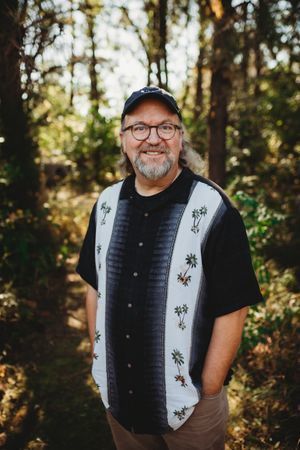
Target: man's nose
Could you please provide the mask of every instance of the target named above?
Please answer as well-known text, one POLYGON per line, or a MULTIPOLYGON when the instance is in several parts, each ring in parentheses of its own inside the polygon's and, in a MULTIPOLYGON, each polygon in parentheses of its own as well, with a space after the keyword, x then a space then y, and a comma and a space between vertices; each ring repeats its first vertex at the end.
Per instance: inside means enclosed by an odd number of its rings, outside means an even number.
POLYGON ((157 128, 153 128, 155 127, 151 128, 150 129, 150 133, 148 138, 149 139, 145 140, 153 145, 158 144, 161 142, 161 138, 158 136, 157 132, 157 128))

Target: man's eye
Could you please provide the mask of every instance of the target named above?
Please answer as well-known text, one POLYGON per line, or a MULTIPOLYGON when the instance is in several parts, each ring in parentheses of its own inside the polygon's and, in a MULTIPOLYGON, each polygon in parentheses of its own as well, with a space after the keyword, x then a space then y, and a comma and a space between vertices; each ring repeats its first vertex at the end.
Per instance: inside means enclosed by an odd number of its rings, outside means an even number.
POLYGON ((136 125, 133 127, 133 131, 137 132, 141 132, 140 133, 145 131, 147 130, 147 126, 145 125, 136 125))
POLYGON ((162 131, 169 132, 173 130, 173 126, 170 124, 161 124, 163 125, 159 125, 161 126, 159 127, 162 131))

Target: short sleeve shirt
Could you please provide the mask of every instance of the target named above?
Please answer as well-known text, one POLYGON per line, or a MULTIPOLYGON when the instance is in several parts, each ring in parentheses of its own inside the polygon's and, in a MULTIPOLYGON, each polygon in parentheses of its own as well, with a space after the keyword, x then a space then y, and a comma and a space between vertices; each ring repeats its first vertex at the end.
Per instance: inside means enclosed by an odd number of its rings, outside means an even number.
MULTIPOLYGON (((159 234, 167 211, 175 205, 188 203, 193 183, 197 181, 206 184, 219 191, 223 201, 222 213, 214 220, 202 249, 202 263, 206 280, 207 298, 206 306, 207 328, 203 337, 203 347, 197 358, 197 363, 191 368, 191 376, 195 385, 199 384, 203 365, 211 334, 214 317, 222 316, 262 300, 252 265, 248 241, 244 225, 239 213, 221 189, 205 178, 197 176, 186 167, 171 185, 163 191, 150 197, 143 197, 135 191, 135 176, 130 176, 124 180, 119 198, 128 200, 128 230, 123 239, 121 261, 122 270, 116 283, 117 310, 112 312, 113 320, 111 335, 115 363, 114 375, 117 380, 118 398, 117 409, 112 413, 125 428, 141 433, 152 433, 163 432, 155 421, 155 410, 150 414, 152 400, 147 398, 150 380, 145 376, 147 331, 145 324, 148 319, 149 306, 147 299, 153 275, 152 261, 155 257, 154 252, 158 250, 155 245, 159 240, 159 234), (148 414, 144 404, 149 404, 148 414)), ((87 232, 81 250, 77 271, 86 282, 98 291, 97 271, 95 260, 96 206, 93 207, 87 232)))

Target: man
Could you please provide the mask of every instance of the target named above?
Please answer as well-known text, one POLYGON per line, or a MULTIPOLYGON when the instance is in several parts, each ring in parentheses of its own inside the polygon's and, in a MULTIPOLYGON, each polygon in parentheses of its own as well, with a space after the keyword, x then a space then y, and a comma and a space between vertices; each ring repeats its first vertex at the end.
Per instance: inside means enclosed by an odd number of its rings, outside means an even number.
POLYGON ((221 189, 210 181, 193 173, 187 166, 189 152, 185 147, 181 113, 175 100, 167 91, 154 87, 146 87, 130 95, 124 106, 120 136, 125 164, 131 175, 103 191, 94 207, 80 256, 77 271, 88 284, 86 307, 89 331, 94 358, 92 373, 101 393, 117 450, 162 449, 178 450, 199 449, 223 450, 228 408, 224 384, 239 345, 248 305, 261 301, 261 296, 252 266, 245 229, 239 214, 221 189))

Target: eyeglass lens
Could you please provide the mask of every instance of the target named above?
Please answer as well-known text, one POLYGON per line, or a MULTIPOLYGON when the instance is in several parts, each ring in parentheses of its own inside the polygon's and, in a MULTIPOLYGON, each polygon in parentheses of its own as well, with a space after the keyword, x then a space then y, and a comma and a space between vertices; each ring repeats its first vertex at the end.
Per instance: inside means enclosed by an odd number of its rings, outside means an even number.
POLYGON ((144 140, 148 138, 150 136, 151 128, 155 128, 158 136, 163 139, 171 139, 174 135, 176 131, 176 126, 172 124, 166 123, 155 126, 151 126, 144 124, 137 124, 132 127, 132 133, 134 137, 138 140, 144 140))

